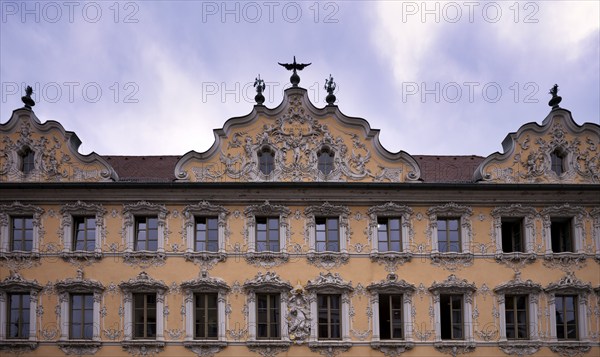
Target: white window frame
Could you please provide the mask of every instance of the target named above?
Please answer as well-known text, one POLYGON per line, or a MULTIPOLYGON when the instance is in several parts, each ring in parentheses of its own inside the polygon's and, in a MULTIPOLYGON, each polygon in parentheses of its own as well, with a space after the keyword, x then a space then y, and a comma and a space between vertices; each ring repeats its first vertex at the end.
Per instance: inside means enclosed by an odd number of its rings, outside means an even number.
POLYGON ((393 343, 395 344, 400 343, 413 342, 412 300, 413 294, 416 290, 415 286, 403 280, 397 280, 396 274, 388 274, 387 279, 379 282, 370 284, 367 289, 371 294, 371 304, 373 317, 372 326, 372 335, 371 342, 378 342, 380 341, 393 343), (379 307, 381 295, 402 295, 403 303, 402 315, 402 320, 404 335, 402 339, 380 339, 380 324, 379 307))
POLYGON ((590 212, 590 216, 591 216, 593 220, 592 227, 592 235, 595 242, 595 252, 596 258, 599 262, 600 260, 600 208, 595 208, 590 212))
POLYGON ((309 254, 332 254, 340 253, 343 254, 348 254, 349 227, 348 218, 351 210, 344 206, 335 206, 326 202, 320 206, 310 206, 306 208, 304 212, 306 217, 306 233, 308 237, 309 249, 309 254), (316 252, 316 217, 323 218, 333 217, 338 218, 339 238, 340 251, 332 251, 316 252))
POLYGON ((291 212, 289 208, 281 205, 274 205, 269 203, 269 201, 265 201, 262 205, 255 205, 247 207, 244 211, 246 219, 247 249, 247 253, 255 253, 259 254, 264 252, 256 252, 256 217, 266 217, 268 218, 277 217, 279 221, 279 242, 280 250, 276 252, 267 251, 264 253, 278 253, 287 254, 287 242, 288 244, 290 234, 289 229, 288 217, 291 212))
POLYGON ((494 288, 498 303, 498 310, 500 327, 499 330, 499 341, 517 345, 524 343, 539 341, 539 327, 538 323, 539 296, 542 291, 541 285, 530 280, 522 281, 519 272, 515 274, 515 278, 494 288), (508 340, 506 334, 506 318, 505 314, 506 310, 505 303, 505 299, 506 295, 523 295, 528 297, 528 324, 529 334, 528 339, 522 339, 508 340))
POLYGON ((550 343, 570 344, 585 342, 590 342, 589 329, 587 317, 587 312, 588 298, 592 291, 591 284, 587 284, 576 278, 573 272, 569 272, 557 282, 550 283, 544 290, 547 296, 548 306, 550 313, 550 343), (577 317, 578 341, 564 340, 557 340, 556 328, 555 299, 556 295, 573 295, 577 296, 577 317))
POLYGON ((201 201, 200 203, 186 206, 183 211, 184 221, 183 233, 186 244, 186 253, 190 254, 199 253, 218 253, 225 254, 225 238, 227 223, 227 218, 229 211, 222 206, 212 204, 206 201, 201 201), (195 223, 197 217, 217 217, 218 221, 218 252, 198 251, 195 250, 195 223))
POLYGON ((439 254, 443 257, 444 254, 456 255, 457 254, 470 254, 470 248, 472 240, 472 227, 470 218, 472 214, 472 210, 470 207, 458 205, 454 203, 451 203, 439 206, 431 207, 427 212, 429 219, 429 227, 428 232, 430 236, 432 254, 439 254), (459 218, 460 224, 460 231, 461 247, 460 252, 440 252, 438 242, 438 233, 437 222, 438 218, 459 218))
POLYGON ((204 271, 198 279, 183 282, 181 285, 183 292, 185 308, 185 341, 190 342, 212 344, 217 342, 226 343, 226 333, 227 329, 226 322, 226 296, 230 289, 226 283, 222 279, 209 277, 204 271), (218 327, 217 339, 195 339, 194 325, 195 293, 217 293, 218 327))
POLYGON ((414 213, 410 207, 396 204, 392 202, 387 203, 382 205, 370 207, 367 212, 369 219, 369 235, 371 243, 371 254, 396 253, 410 253, 410 237, 412 229, 411 216, 414 213), (379 251, 378 244, 378 218, 399 218, 401 222, 401 243, 402 251, 400 252, 388 251, 379 251))
POLYGON ((37 311, 39 295, 42 288, 36 281, 27 280, 23 278, 16 272, 11 272, 11 275, 0 282, 0 341, 4 344, 20 344, 24 342, 37 342, 37 311), (29 316, 29 335, 27 339, 8 339, 7 336, 7 307, 8 294, 17 294, 28 293, 30 297, 29 316))
POLYGON ((289 292, 293 289, 290 283, 282 280, 275 272, 268 272, 263 275, 260 271, 253 279, 245 282, 244 289, 247 295, 248 317, 248 342, 255 344, 268 344, 272 342, 280 342, 287 343, 290 341, 287 321, 288 312, 287 303, 289 292), (257 335, 256 294, 279 294, 280 298, 280 339, 257 339, 257 335))
POLYGON ((39 256, 40 242, 40 231, 43 231, 42 222, 42 215, 45 211, 41 208, 33 205, 25 204, 19 202, 15 202, 8 205, 0 205, 0 253, 5 256, 17 255, 33 257, 39 256), (17 216, 33 216, 33 236, 32 251, 13 251, 11 245, 11 226, 12 219, 17 216))
POLYGON ((493 219, 493 228, 492 232, 493 238, 496 244, 496 255, 514 255, 516 256, 520 254, 535 254, 535 237, 536 233, 535 228, 535 219, 537 215, 537 211, 533 207, 523 206, 519 204, 512 204, 514 205, 496 207, 490 212, 493 219), (522 219, 522 224, 523 242, 525 246, 524 252, 520 252, 504 253, 502 245, 502 218, 513 218, 522 219))
POLYGON ((140 252, 146 254, 160 254, 165 252, 164 246, 165 244, 165 232, 167 228, 167 216, 169 212, 164 205, 153 204, 145 201, 141 201, 134 204, 124 205, 123 212, 126 249, 125 253, 136 253, 140 252), (158 238, 157 251, 135 250, 135 231, 136 217, 141 217, 144 216, 150 216, 158 218, 158 238))
POLYGON ((63 256, 72 256, 74 252, 77 252, 85 255, 89 254, 93 254, 97 257, 101 257, 103 239, 106 235, 104 220, 104 217, 107 212, 100 204, 90 204, 79 201, 73 204, 67 204, 61 208, 60 212, 62 216, 61 221, 61 227, 63 247, 63 256), (95 240, 95 247, 93 252, 82 251, 73 251, 74 228, 73 225, 75 217, 89 217, 94 216, 96 221, 95 240))
POLYGON ((353 289, 350 283, 343 280, 338 272, 334 274, 330 273, 325 274, 321 273, 317 278, 308 282, 306 286, 305 290, 309 292, 310 312, 312 318, 310 322, 311 328, 309 342, 324 345, 334 345, 351 341, 350 336, 350 295, 353 289), (341 340, 320 340, 318 337, 318 301, 317 296, 322 294, 334 294, 341 295, 341 340))
POLYGON ((581 207, 565 204, 561 206, 555 206, 544 208, 540 213, 543 220, 542 236, 545 242, 545 254, 548 256, 554 255, 585 254, 584 218, 588 213, 581 207), (556 253, 552 251, 551 222, 552 218, 569 218, 571 222, 572 235, 574 252, 558 252, 556 253))
POLYGON ((135 341, 144 341, 159 342, 164 341, 164 305, 165 295, 168 290, 168 286, 164 282, 155 280, 148 276, 145 272, 141 272, 137 277, 118 285, 123 293, 124 330, 124 339, 126 342, 135 341), (133 294, 156 294, 156 312, 157 318, 156 327, 157 331, 155 339, 145 339, 133 338, 133 294))
POLYGON ((474 342, 472 313, 473 307, 473 296, 476 290, 475 283, 470 283, 465 279, 460 280, 453 273, 445 281, 438 283, 435 280, 429 290, 432 294, 433 307, 434 313, 435 341, 439 343, 452 345, 458 342, 474 342), (441 316, 440 295, 463 295, 463 334, 464 338, 459 340, 443 340, 441 336, 441 316))
POLYGON ((101 283, 96 281, 83 278, 83 271, 78 268, 76 279, 66 279, 55 284, 55 287, 59 295, 60 315, 60 341, 74 341, 70 337, 70 321, 71 311, 70 300, 72 294, 93 294, 93 335, 91 341, 101 341, 100 330, 100 306, 104 289, 101 283))

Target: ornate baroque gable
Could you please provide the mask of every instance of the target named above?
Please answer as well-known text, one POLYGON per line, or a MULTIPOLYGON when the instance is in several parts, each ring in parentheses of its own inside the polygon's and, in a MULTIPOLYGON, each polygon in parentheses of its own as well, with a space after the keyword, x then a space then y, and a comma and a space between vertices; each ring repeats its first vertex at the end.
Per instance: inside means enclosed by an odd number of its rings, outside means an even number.
POLYGON ((420 170, 415 160, 405 152, 393 154, 383 148, 378 139, 379 132, 370 128, 366 120, 344 116, 335 105, 319 109, 310 103, 306 90, 296 87, 285 90, 282 104, 272 110, 258 104, 248 116, 229 119, 222 129, 215 131, 215 144, 205 153, 190 152, 183 156, 176 166, 175 175, 180 181, 205 182, 251 182, 274 181, 297 182, 342 181, 383 182, 414 182, 420 178, 420 170), (272 156, 272 170, 261 170, 260 158, 263 154, 272 156), (319 155, 328 155, 333 159, 325 172, 319 169, 319 155))
POLYGON ((10 120, 4 124, 0 124, 0 131, 2 138, 0 145, 0 181, 5 182, 98 182, 117 181, 118 177, 113 168, 101 157, 95 153, 83 155, 78 152, 81 141, 74 132, 66 131, 61 124, 55 121, 49 121, 42 123, 30 109, 19 109, 14 111, 10 120))
POLYGON ((555 108, 544 120, 541 126, 536 123, 529 123, 524 125, 515 133, 509 134, 502 142, 504 153, 495 153, 487 157, 478 168, 475 173, 475 180, 479 181, 499 183, 600 183, 600 126, 592 123, 586 123, 581 126, 575 123, 569 111, 561 108, 555 108))

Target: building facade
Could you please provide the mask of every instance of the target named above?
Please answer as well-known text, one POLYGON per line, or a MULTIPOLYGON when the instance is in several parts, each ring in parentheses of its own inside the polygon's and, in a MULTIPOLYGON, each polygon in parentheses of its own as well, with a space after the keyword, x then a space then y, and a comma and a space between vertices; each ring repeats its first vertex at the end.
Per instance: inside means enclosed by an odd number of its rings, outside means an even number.
POLYGON ((577 124, 568 110, 560 108, 555 86, 549 114, 540 123, 526 123, 504 139, 502 152, 483 157, 424 156, 387 152, 366 120, 344 116, 330 96, 326 107, 316 108, 294 78, 280 105, 271 109, 262 105, 260 89, 251 114, 226 121, 222 129, 215 130, 215 144, 203 154, 192 151, 182 156, 147 157, 83 155, 78 152, 80 140, 56 121, 42 122, 33 111, 29 92, 23 99, 25 105, 0 126, 0 346, 2 355, 45 356, 83 355, 106 356, 444 356, 599 356, 600 346, 600 126, 591 123, 577 124))

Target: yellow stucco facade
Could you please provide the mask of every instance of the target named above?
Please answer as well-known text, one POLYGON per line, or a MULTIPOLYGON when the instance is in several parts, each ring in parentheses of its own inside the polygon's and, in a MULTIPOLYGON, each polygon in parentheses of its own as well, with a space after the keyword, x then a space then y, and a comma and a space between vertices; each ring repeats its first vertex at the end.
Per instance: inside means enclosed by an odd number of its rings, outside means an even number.
POLYGON ((188 152, 177 161, 170 181, 122 181, 107 159, 95 154, 84 156, 78 153, 79 139, 56 122, 41 122, 30 108, 16 109, 7 123, 0 124, 0 346, 1 355, 47 356, 82 355, 107 356, 392 356, 492 356, 515 355, 548 356, 596 356, 600 354, 600 126, 591 123, 577 125, 567 110, 555 107, 541 124, 529 123, 507 136, 503 152, 485 157, 470 182, 426 182, 416 159, 406 152, 390 153, 379 144, 378 134, 364 119, 347 117, 334 105, 316 109, 301 87, 287 88, 281 105, 272 109, 257 104, 249 115, 228 120, 222 129, 215 130, 215 144, 205 153, 188 152), (73 296, 89 295, 90 334, 74 339, 73 325, 79 318, 73 296), (217 299, 212 317, 200 322, 198 303, 202 293, 217 299), (93 218, 87 249, 77 249, 79 219, 93 218), (215 222, 212 248, 198 249, 199 235, 209 231, 208 218, 215 222), (198 338, 198 325, 213 323, 213 332, 198 338), (28 152, 33 152, 33 167, 23 166, 28 152), (134 326, 141 321, 148 336, 140 336, 134 326), (139 309, 138 296, 146 297, 144 310, 139 309), (262 245, 265 235, 273 245, 271 250, 262 245), (262 304, 273 296, 267 313, 262 304))

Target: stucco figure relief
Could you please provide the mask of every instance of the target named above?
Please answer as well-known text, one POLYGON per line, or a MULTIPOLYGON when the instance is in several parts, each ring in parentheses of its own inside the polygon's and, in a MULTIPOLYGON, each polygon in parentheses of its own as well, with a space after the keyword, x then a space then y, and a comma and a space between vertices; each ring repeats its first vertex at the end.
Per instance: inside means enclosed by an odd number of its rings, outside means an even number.
POLYGON ((475 179, 486 182, 505 183, 600 183, 600 153, 598 149, 600 142, 600 129, 596 125, 587 123, 582 126, 575 124, 569 112, 561 110, 550 114, 553 118, 547 118, 541 127, 535 123, 526 124, 516 133, 509 134, 503 144, 505 154, 492 154, 482 163, 475 173, 475 179))
POLYGON ((288 327, 290 340, 297 344, 301 344, 309 338, 310 334, 310 304, 305 291, 300 284, 296 288, 291 291, 288 306, 289 311, 288 316, 288 327))
POLYGON ((74 133, 66 132, 62 126, 55 122, 47 122, 42 125, 33 113, 29 112, 25 115, 15 113, 9 122, 0 126, 0 131, 4 136, 0 145, 0 181, 55 182, 67 182, 88 181, 99 182, 116 180, 117 176, 115 172, 106 161, 96 154, 85 156, 81 155, 77 152, 80 142, 74 133), (23 171, 23 159, 29 151, 33 154, 33 167, 23 171))
MULTIPOLYGON (((353 132, 335 131, 312 116, 306 106, 302 95, 293 94, 288 97, 287 107, 283 113, 279 115, 273 124, 264 124, 262 128, 253 135, 243 129, 231 133, 225 151, 219 148, 219 162, 207 162, 200 166, 192 165, 190 169, 195 181, 202 181, 206 182, 236 180, 255 182, 259 181, 359 181, 392 182, 415 181, 419 178, 418 167, 412 163, 399 160, 395 166, 385 165, 377 161, 374 165, 372 150, 364 143, 368 140, 353 132), (325 169, 319 165, 319 157, 323 152, 333 157, 333 163, 325 169), (261 167, 260 157, 265 151, 273 157, 272 167, 261 167), (409 172, 404 171, 409 167, 409 172)), ((178 179, 190 179, 190 173, 186 171, 176 172, 178 179)))

